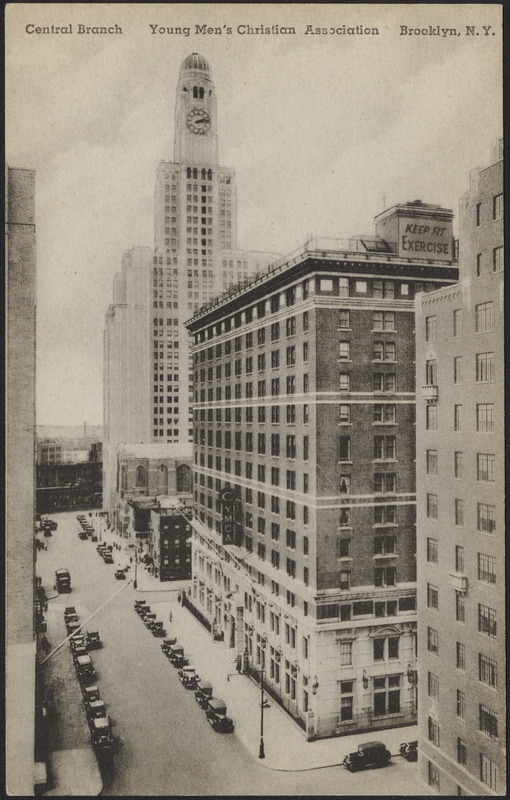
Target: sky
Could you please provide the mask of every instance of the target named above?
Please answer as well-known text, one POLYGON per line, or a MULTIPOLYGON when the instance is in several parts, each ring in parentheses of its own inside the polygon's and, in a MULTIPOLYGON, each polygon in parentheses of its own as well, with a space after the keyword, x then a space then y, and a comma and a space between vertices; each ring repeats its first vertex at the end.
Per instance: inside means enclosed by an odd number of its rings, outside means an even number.
POLYGON ((219 163, 236 169, 238 199, 238 247, 290 254, 310 236, 341 237, 374 232, 374 217, 392 205, 416 199, 452 208, 457 216, 459 198, 468 188, 470 170, 490 163, 492 145, 502 134, 502 50, 501 5, 339 5, 135 4, 18 4, 6 8, 6 161, 9 166, 36 169, 37 291, 37 424, 102 424, 103 318, 112 297, 112 277, 120 268, 123 252, 136 245, 153 247, 155 169, 161 160, 173 160, 175 94, 181 62, 192 52, 199 52, 210 64, 218 102, 219 163), (80 26, 120 27, 120 34, 79 34, 80 26), (36 27, 72 27, 72 33, 35 33, 36 27), (243 33, 243 26, 269 29, 276 24, 278 33, 243 33), (344 27, 377 30, 378 34, 336 33, 344 27), (196 33, 196 25, 222 29, 222 33, 196 33), (308 25, 329 33, 306 33, 308 25), (181 28, 181 32, 159 33, 159 29, 181 28))

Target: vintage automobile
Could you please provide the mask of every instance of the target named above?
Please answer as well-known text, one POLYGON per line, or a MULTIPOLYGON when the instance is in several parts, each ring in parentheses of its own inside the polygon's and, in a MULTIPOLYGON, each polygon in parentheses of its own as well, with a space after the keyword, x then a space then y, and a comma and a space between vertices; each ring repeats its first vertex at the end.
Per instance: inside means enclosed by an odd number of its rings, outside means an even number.
POLYGON ((73 658, 75 665, 77 664, 77 660, 80 656, 84 656, 88 655, 88 651, 85 644, 77 644, 72 646, 72 650, 73 658))
POLYGON ((140 607, 138 612, 142 620, 144 621, 146 616, 151 613, 151 609, 150 605, 146 605, 140 607))
POLYGON ((149 628, 154 621, 156 621, 156 614, 152 612, 150 612, 143 615, 143 621, 146 627, 149 628))
POLYGON ((213 697, 209 699, 206 710, 206 718, 216 732, 227 733, 234 731, 233 721, 226 714, 227 710, 226 703, 221 699, 213 697))
POLYGON ((97 542, 98 540, 98 538, 96 534, 93 534, 91 538, 92 542, 97 542))
POLYGON ((64 618, 66 621, 69 616, 77 616, 77 614, 75 606, 66 606, 64 610, 64 618))
POLYGON ((161 648, 165 655, 169 655, 171 648, 177 641, 176 637, 173 637, 169 638, 165 638, 162 644, 161 643, 161 648))
POLYGON ((81 632, 76 634, 72 635, 69 641, 70 643, 71 649, 74 653, 78 647, 83 647, 87 649, 84 635, 81 632))
POLYGON ((71 581, 70 574, 68 570, 63 568, 60 568, 55 571, 55 580, 56 578, 55 589, 60 593, 71 592, 71 581))
POLYGON ((189 660, 184 656, 184 649, 181 644, 176 642, 174 645, 172 645, 168 654, 168 657, 173 666, 179 669, 189 664, 189 660))
POLYGON ((92 722, 91 730, 92 738, 92 743, 101 756, 112 752, 113 746, 113 738, 111 728, 111 724, 108 716, 95 719, 92 722))
POLYGON ((86 636, 87 649, 96 649, 100 648, 102 644, 101 641, 100 636, 98 631, 88 631, 87 629, 86 636))
POLYGON ((57 522, 48 518, 44 520, 43 521, 43 526, 48 527, 53 531, 57 530, 58 526, 57 522))
POLYGON ((114 574, 116 579, 120 580, 124 580, 126 579, 126 575, 123 569, 117 569, 114 574))
POLYGON ((342 763, 349 771, 353 772, 361 769, 373 767, 382 767, 387 766, 391 758, 391 754, 382 742, 378 741, 371 741, 365 743, 359 744, 357 751, 346 755, 342 763))
POLYGON ((84 700, 85 706, 87 707, 89 703, 96 701, 100 699, 99 689, 96 683, 89 685, 82 685, 82 692, 84 700))
POLYGON ((410 762, 415 762, 418 758, 418 744, 417 740, 409 742, 400 744, 399 751, 404 758, 410 762))
POLYGON ((199 677, 194 666, 184 666, 178 673, 179 678, 183 686, 187 689, 196 689, 199 677))
POLYGON ((79 622, 70 622, 66 624, 66 625, 67 634, 70 635, 75 634, 80 631, 80 626, 79 622))
POLYGON ((91 727, 94 719, 97 719, 102 717, 106 717, 106 709, 105 704, 103 700, 98 699, 88 702, 86 706, 86 710, 87 718, 91 727))
POLYGON ((136 612, 140 615, 144 609, 147 609, 147 600, 137 599, 134 604, 134 608, 136 612))
POLYGON ((66 625, 79 623, 79 618, 77 614, 70 614, 70 613, 64 615, 64 620, 66 625))
POLYGON ((74 658, 77 675, 80 682, 85 685, 90 685, 94 682, 95 676, 93 664, 89 654, 78 656, 74 658))
POLYGON ((166 637, 167 633, 166 629, 163 626, 163 622, 157 620, 152 623, 150 629, 153 635, 158 638, 162 638, 166 637))
POLYGON ((87 536, 86 531, 82 530, 78 532, 78 537, 82 540, 86 540, 87 538, 87 536))
POLYGON ((213 688, 211 683, 205 680, 198 679, 195 692, 195 698, 199 705, 202 709, 206 709, 209 701, 213 695, 213 688))

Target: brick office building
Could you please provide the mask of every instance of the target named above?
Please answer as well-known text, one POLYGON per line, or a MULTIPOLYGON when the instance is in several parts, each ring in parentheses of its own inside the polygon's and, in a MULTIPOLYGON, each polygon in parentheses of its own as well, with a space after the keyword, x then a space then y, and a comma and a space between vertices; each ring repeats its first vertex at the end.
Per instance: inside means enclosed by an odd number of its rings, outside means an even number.
POLYGON ((416 659, 414 294, 456 281, 458 273, 452 251, 452 211, 418 202, 392 208, 376 218, 376 235, 350 240, 312 240, 288 259, 282 259, 259 277, 199 309, 187 324, 194 337, 194 461, 193 582, 191 602, 253 670, 263 667, 268 690, 305 728, 309 738, 416 722, 416 659))
POLYGON ((418 298, 416 316, 417 350, 417 523, 419 560, 418 593, 420 652, 420 767, 423 777, 440 795, 505 795, 505 702, 506 698, 504 468, 503 209, 502 141, 490 167, 472 172, 470 189, 460 202, 460 284, 418 298))

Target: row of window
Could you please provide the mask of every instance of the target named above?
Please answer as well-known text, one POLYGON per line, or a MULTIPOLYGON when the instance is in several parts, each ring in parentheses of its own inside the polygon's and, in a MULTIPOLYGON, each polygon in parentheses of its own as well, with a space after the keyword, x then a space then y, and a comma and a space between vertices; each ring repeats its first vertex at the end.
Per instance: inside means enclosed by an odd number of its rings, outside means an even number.
MULTIPOLYGON (((266 398, 268 389, 270 388, 270 396, 275 397, 280 396, 280 392, 285 386, 285 395, 297 394, 297 383, 295 375, 287 375, 285 384, 280 384, 280 378, 272 378, 270 384, 264 380, 257 381, 257 397, 262 398, 266 398)), ((216 386, 215 400, 220 403, 223 399, 229 402, 232 398, 232 386, 227 384, 224 388, 224 399, 223 397, 223 386, 216 386)), ((303 393, 306 394, 310 391, 308 372, 301 375, 300 386, 303 393)), ((254 397, 254 382, 247 382, 245 385, 245 392, 244 397, 250 399, 254 397)), ((206 389, 195 390, 195 401, 204 404, 206 401, 206 389)), ((233 385, 234 391, 233 395, 235 400, 243 398, 242 391, 242 383, 237 383, 233 385)), ((212 387, 207 390, 207 402, 210 403, 214 402, 214 391, 212 387)))
MULTIPOLYGON (((483 604, 478 603, 478 631, 490 638, 496 638, 497 632, 496 610, 483 604)), ((427 627, 427 648, 429 652, 439 655, 439 632, 431 627, 427 627)), ((464 669, 464 645, 457 643, 457 668, 464 669)))
MULTIPOLYGON (((266 423, 266 409, 270 408, 271 424, 280 424, 280 406, 264 406, 257 406, 257 423, 266 423)), ((237 406, 233 410, 234 423, 239 423, 243 422, 243 414, 245 423, 254 423, 254 406, 248 406, 242 407, 237 406)), ((225 413, 223 416, 223 409, 218 407, 215 411, 215 417, 217 422, 222 423, 224 418, 225 423, 232 423, 232 408, 224 408, 225 413)), ((213 408, 195 410, 195 424, 199 420, 211 422, 213 421, 213 408)), ((293 403, 286 405, 286 420, 287 424, 294 424, 298 421, 297 418, 296 407, 293 403)), ((302 407, 302 422, 307 425, 309 421, 309 406, 305 403, 302 407)), ((340 406, 340 408, 348 409, 348 419, 340 420, 350 422, 350 406, 340 406)))
MULTIPOLYGON (((493 332, 494 328, 494 305, 493 301, 488 301, 475 305, 475 333, 493 332)), ((427 342, 431 342, 436 341, 438 332, 437 319, 437 315, 430 315, 425 318, 425 338, 427 342)), ((453 337, 459 337, 462 335, 462 309, 455 309, 453 312, 453 337)))
MULTIPOLYGON (((373 437, 373 458, 376 460, 396 460, 396 436, 392 435, 378 435, 373 437)), ((339 436, 339 462, 350 462, 353 460, 352 447, 352 437, 343 435, 339 436)))
MULTIPOLYGON (((479 753, 479 769, 480 781, 488 786, 491 790, 497 790, 497 768, 496 763, 483 753, 479 753)), ((428 760, 428 784, 439 791, 440 789, 440 768, 434 763, 428 760)), ((465 796, 465 792, 461 786, 457 786, 457 796, 465 796)), ((465 763, 467 762, 459 760, 459 763, 465 763)), ((459 739, 462 745, 463 740, 459 739)), ((461 756, 462 758, 462 750, 460 750, 461 756)))

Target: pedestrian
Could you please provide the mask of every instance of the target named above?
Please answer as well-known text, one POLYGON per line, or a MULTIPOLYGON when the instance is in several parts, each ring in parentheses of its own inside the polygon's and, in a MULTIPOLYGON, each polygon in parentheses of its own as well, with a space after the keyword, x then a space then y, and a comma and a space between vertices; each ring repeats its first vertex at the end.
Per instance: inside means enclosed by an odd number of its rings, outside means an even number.
POLYGON ((169 614, 169 622, 172 622, 172 611, 170 611, 169 614))

